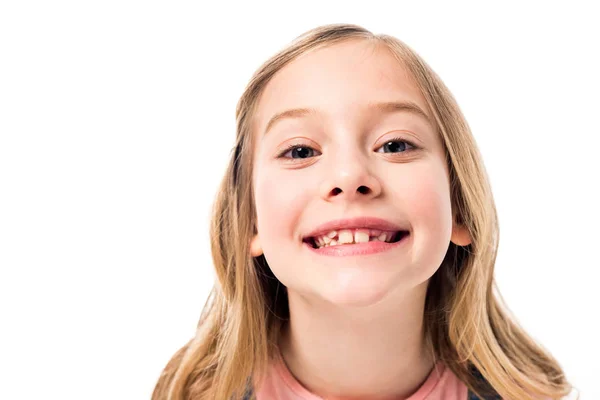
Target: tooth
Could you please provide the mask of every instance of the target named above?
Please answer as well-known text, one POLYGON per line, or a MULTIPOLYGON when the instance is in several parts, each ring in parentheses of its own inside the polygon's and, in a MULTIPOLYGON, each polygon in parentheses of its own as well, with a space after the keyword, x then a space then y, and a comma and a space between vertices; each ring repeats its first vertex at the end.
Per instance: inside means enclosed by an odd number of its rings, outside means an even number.
POLYGON ((341 230, 338 234, 338 242, 348 244, 353 243, 354 240, 352 232, 349 230, 341 230))
POLYGON ((370 236, 378 237, 382 232, 381 230, 371 229, 370 232, 370 236))
POLYGON ((369 230, 356 230, 345 229, 338 231, 332 231, 326 234, 314 238, 315 243, 319 248, 345 244, 359 243, 363 243, 376 240, 389 243, 392 239, 394 234, 393 232, 387 232, 373 229, 369 230))
POLYGON ((365 232, 361 231, 356 231, 354 235, 354 239, 355 243, 364 243, 369 242, 369 234, 365 232))

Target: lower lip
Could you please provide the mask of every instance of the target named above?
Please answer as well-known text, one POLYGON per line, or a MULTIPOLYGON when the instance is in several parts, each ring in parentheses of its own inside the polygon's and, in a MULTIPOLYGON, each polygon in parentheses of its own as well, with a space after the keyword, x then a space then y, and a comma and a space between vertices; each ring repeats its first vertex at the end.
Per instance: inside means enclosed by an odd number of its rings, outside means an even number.
POLYGON ((403 246, 410 238, 410 234, 406 232, 399 241, 392 243, 377 241, 372 241, 364 243, 348 244, 330 246, 319 248, 313 248, 311 244, 304 242, 304 245, 310 250, 320 255, 329 256, 354 256, 367 255, 379 253, 403 246))

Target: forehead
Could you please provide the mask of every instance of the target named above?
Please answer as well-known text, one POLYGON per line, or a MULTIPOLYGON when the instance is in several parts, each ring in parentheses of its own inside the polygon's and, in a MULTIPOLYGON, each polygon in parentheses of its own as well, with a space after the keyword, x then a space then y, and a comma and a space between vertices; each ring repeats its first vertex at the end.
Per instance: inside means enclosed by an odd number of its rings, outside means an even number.
POLYGON ((260 98, 254 122, 254 130, 263 135, 273 116, 290 109, 307 108, 319 110, 319 116, 325 119, 334 119, 351 123, 363 114, 378 109, 371 106, 376 103, 392 102, 411 103, 421 109, 430 121, 432 121, 426 102, 407 69, 384 47, 365 40, 353 40, 310 51, 302 55, 278 71, 267 85, 260 98))

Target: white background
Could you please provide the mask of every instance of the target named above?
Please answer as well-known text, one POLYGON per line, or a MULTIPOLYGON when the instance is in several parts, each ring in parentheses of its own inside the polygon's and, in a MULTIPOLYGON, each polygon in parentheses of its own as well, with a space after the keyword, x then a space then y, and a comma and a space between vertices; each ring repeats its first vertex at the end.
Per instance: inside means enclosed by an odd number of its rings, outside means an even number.
POLYGON ((501 237, 496 273, 501 292, 523 326, 557 358, 584 399, 599 399, 599 244, 600 129, 598 124, 600 81, 598 13, 589 2, 508 4, 405 2, 306 2, 243 3, 128 1, 4 1, 0 7, 0 399, 148 399, 165 362, 192 336, 213 277, 208 234, 209 211, 235 137, 235 105, 253 71, 264 61, 304 31, 326 23, 354 22, 376 33, 393 34, 417 51, 444 80, 456 97, 474 133, 491 180, 500 220, 501 237))

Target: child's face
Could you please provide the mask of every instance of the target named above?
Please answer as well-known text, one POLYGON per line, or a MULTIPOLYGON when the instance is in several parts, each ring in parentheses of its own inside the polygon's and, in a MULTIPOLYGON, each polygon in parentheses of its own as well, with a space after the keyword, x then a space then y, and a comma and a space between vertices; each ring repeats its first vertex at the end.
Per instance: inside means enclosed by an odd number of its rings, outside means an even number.
POLYGON ((441 264, 451 239, 458 244, 469 244, 468 234, 459 226, 453 229, 448 174, 441 140, 426 119, 407 111, 383 112, 367 109, 369 103, 409 101, 416 104, 431 118, 424 99, 402 66, 383 50, 372 50, 366 42, 353 41, 314 51, 290 63, 274 76, 261 97, 254 126, 255 141, 253 185, 256 203, 258 234, 252 241, 252 256, 264 254, 274 274, 290 291, 342 305, 366 305, 375 303, 398 288, 402 292, 426 282, 441 264), (358 216, 378 217, 409 229, 408 242, 388 250, 370 255, 332 256, 318 254, 303 243, 303 237, 321 224, 333 220, 358 216), (265 135, 265 129, 270 118, 281 111, 304 107, 320 109, 319 115, 279 120, 265 135), (388 143, 397 136, 419 147, 415 150, 401 142, 388 143), (276 158, 292 143, 305 148, 285 152, 282 158, 276 158))

